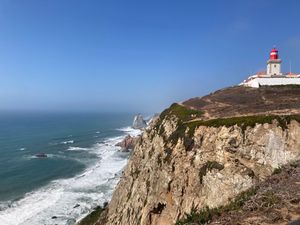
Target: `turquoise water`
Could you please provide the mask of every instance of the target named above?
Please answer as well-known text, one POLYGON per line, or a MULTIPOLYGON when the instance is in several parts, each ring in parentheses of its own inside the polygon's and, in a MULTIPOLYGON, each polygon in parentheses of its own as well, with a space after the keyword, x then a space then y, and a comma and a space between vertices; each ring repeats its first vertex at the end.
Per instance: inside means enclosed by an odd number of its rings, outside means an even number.
POLYGON ((127 162, 128 154, 118 152, 115 143, 121 140, 125 135, 139 133, 128 126, 132 123, 133 114, 52 114, 48 113, 32 114, 11 113, 0 115, 0 214, 0 224, 72 224, 93 207, 110 198, 112 190, 118 179, 118 174, 127 162), (41 153, 47 154, 47 158, 39 158, 35 155, 41 153), (12 219, 17 215, 21 215, 18 220, 12 219), (54 222, 53 216, 58 217, 54 222))

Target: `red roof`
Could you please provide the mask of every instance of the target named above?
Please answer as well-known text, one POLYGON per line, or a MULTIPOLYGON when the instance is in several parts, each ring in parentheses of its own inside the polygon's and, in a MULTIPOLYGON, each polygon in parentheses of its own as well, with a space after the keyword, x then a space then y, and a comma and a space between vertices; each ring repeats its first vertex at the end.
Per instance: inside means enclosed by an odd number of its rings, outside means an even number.
POLYGON ((292 76, 299 75, 293 72, 290 72, 285 75, 290 76, 288 75, 292 76))
POLYGON ((266 75, 267 74, 266 71, 260 71, 255 74, 259 75, 266 75))

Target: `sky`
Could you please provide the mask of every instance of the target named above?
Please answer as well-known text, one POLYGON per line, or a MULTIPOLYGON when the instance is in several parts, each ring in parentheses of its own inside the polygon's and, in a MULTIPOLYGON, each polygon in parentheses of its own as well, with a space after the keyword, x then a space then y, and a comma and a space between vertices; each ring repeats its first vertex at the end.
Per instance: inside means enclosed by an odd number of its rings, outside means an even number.
POLYGON ((300 31, 299 27, 300 15, 300 1, 296 0, 225 0, 208 0, 204 1, 194 0, 100 0, 0 0, 0 111, 82 111, 159 112, 173 103, 197 96, 202 96, 221 88, 236 85, 255 72, 265 70, 269 52, 274 45, 278 48, 283 70, 289 72, 290 61, 294 72, 300 73, 300 31))

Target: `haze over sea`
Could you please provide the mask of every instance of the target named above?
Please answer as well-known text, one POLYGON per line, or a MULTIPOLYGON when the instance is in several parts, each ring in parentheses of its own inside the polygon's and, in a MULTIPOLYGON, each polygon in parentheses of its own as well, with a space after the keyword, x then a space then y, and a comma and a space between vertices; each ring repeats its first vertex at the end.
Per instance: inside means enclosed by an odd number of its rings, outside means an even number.
POLYGON ((93 208, 109 200, 120 175, 120 171, 126 164, 129 153, 118 152, 114 145, 121 140, 126 134, 136 135, 141 131, 130 129, 133 117, 130 113, 117 114, 77 113, 3 113, 0 116, 0 220, 0 225, 9 225, 72 224, 86 214, 93 208), (39 158, 34 155, 41 153, 47 154, 47 158, 39 158))

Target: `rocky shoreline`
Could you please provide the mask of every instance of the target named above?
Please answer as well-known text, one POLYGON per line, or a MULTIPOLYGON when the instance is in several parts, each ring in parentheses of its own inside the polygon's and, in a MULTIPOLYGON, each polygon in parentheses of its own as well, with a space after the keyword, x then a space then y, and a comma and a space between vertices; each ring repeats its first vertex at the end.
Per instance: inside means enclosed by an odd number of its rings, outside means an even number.
MULTIPOLYGON (((98 221, 105 221, 108 211, 108 202, 104 202, 104 203, 101 207, 100 205, 94 208, 91 213, 90 213, 76 223, 76 225, 80 225, 101 224, 103 223, 98 221)), ((141 140, 142 135, 138 135, 134 136, 127 134, 129 135, 125 136, 123 140, 116 144, 114 145, 117 147, 121 147, 119 151, 124 152, 129 152, 133 150, 138 142, 141 140)), ((156 119, 156 115, 155 115, 147 122, 143 117, 141 114, 136 114, 138 115, 134 116, 133 122, 131 127, 136 130, 145 131, 148 126, 155 117, 156 119)))
MULTIPOLYGON (((261 90, 254 90, 246 88, 241 89, 244 94, 247 92, 264 95, 263 99, 269 102, 273 100, 273 106, 263 113, 263 103, 260 103, 258 113, 252 112, 250 116, 242 103, 235 105, 238 88, 222 90, 201 99, 182 104, 174 104, 160 114, 143 133, 135 147, 106 211, 97 221, 89 224, 114 225, 160 225, 189 224, 180 222, 186 216, 201 212, 207 208, 212 209, 221 207, 228 204, 239 195, 266 180, 279 168, 286 164, 300 159, 300 123, 298 90, 293 87, 280 87, 261 90), (284 105, 279 105, 280 110, 276 111, 277 99, 283 98, 284 94, 284 105), (234 117, 228 117, 229 110, 235 112, 234 117), (211 99, 215 101, 217 112, 213 107, 211 99), (221 99, 222 91, 226 94, 226 98, 221 99), (229 91, 233 91, 234 96, 229 95, 229 91), (298 105, 294 100, 298 98, 298 105), (198 106, 197 110, 191 108, 198 106), (228 107, 227 112, 224 108, 228 107)), ((133 142, 128 136, 127 143, 133 142)), ((219 224, 232 224, 223 222, 219 224)))

